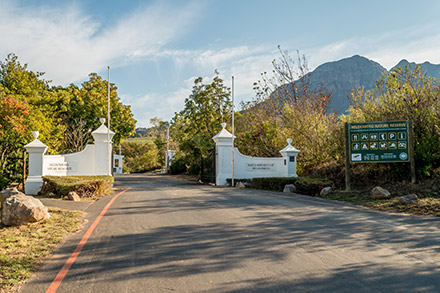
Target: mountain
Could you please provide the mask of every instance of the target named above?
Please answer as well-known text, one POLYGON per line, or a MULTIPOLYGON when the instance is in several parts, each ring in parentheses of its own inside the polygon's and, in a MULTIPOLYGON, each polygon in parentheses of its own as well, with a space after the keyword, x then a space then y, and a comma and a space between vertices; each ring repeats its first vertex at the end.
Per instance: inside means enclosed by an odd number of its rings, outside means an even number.
MULTIPOLYGON (((435 77, 436 78, 440 78, 440 65, 433 64, 429 62, 423 62, 425 63, 418 64, 416 65, 420 65, 422 70, 429 76, 435 77)), ((407 60, 403 59, 395 66, 391 69, 391 70, 398 67, 404 67, 408 65, 416 66, 415 65, 417 64, 414 62, 408 62, 407 60)))
MULTIPOLYGON (((340 114, 344 113, 348 109, 349 103, 348 97, 354 88, 362 86, 367 90, 374 88, 377 81, 386 70, 383 66, 374 61, 358 55, 332 62, 324 63, 311 72, 309 79, 311 88, 316 89, 322 87, 332 93, 332 99, 328 110, 340 114)), ((426 62, 419 65, 427 74, 440 79, 440 66, 426 62)), ((395 66, 393 68, 410 64, 414 65, 416 63, 410 63, 404 59, 395 66)))
POLYGON ((387 70, 378 63, 361 56, 357 55, 351 57, 332 62, 325 63, 317 67, 310 75, 310 84, 313 89, 322 86, 332 93, 332 99, 329 107, 331 111, 340 114, 344 113, 349 105, 348 95, 351 93, 352 89, 363 85, 366 90, 374 88, 376 84, 376 80, 387 70))

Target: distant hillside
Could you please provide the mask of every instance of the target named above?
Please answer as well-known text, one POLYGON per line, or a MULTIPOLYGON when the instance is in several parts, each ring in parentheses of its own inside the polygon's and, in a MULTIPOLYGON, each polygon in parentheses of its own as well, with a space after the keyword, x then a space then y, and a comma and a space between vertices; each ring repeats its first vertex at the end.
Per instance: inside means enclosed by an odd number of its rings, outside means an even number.
MULTIPOLYGON (((348 97, 353 89, 363 85, 366 91, 375 87, 377 81, 386 70, 383 66, 376 62, 361 56, 357 55, 351 57, 332 62, 324 63, 311 72, 309 78, 312 89, 323 87, 332 93, 332 99, 328 110, 340 114, 344 113, 348 109, 349 103, 348 97)), ((426 62, 420 65, 427 74, 440 79, 440 65, 436 65, 426 62)), ((403 66, 409 64, 408 60, 402 60, 394 67, 403 66)))
MULTIPOLYGON (((419 65, 420 65, 422 70, 429 76, 435 77, 440 79, 440 65, 433 64, 429 62, 425 62, 421 64, 416 64, 419 65)), ((417 63, 411 62, 411 63, 404 59, 397 64, 397 65, 392 68, 393 69, 397 67, 403 67, 410 64, 413 66, 417 65, 415 64, 417 63)))

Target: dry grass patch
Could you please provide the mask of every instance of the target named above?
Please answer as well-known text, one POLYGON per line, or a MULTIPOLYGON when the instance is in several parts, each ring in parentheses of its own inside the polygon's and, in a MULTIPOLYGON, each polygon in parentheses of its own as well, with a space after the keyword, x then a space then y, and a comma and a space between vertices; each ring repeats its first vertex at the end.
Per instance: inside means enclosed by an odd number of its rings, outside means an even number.
POLYGON ((79 211, 70 211, 53 208, 49 208, 50 219, 41 222, 15 227, 5 227, 0 222, 0 292, 10 292, 15 291, 15 287, 30 277, 36 266, 46 257, 52 253, 65 238, 66 235, 79 230, 82 222, 81 218, 83 213, 79 211))

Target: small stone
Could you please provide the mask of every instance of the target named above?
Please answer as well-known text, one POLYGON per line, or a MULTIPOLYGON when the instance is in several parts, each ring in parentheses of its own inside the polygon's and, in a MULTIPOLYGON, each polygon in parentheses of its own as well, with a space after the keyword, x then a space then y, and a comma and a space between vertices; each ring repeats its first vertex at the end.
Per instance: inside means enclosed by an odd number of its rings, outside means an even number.
POLYGON ((416 194, 406 194, 408 195, 401 196, 399 199, 399 203, 402 204, 406 204, 410 203, 417 202, 419 198, 416 194))
POLYGON ((295 185, 291 184, 287 184, 287 186, 286 184, 283 190, 284 193, 293 193, 297 191, 295 190, 297 190, 295 185))
POLYGON ((68 200, 76 201, 80 201, 80 198, 78 194, 74 191, 70 191, 65 198, 68 200))
POLYGON ((389 191, 381 187, 377 186, 378 187, 373 188, 370 195, 372 199, 390 199, 391 197, 391 195, 389 191))
POLYGON ((236 182, 238 183, 234 186, 237 188, 241 189, 245 189, 246 188, 245 184, 241 182, 236 182))
POLYGON ((332 188, 333 187, 326 187, 322 189, 320 193, 321 194, 319 195, 324 197, 331 193, 333 191, 332 188))

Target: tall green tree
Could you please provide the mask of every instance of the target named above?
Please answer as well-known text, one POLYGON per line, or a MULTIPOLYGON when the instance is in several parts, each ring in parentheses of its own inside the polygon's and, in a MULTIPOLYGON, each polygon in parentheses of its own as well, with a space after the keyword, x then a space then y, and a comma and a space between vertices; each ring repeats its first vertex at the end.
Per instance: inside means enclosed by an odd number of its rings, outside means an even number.
POLYGON ((4 94, 28 105, 29 109, 27 124, 29 131, 35 130, 40 132, 40 137, 49 147, 49 153, 57 153, 62 151, 62 143, 66 130, 66 128, 60 117, 60 113, 66 109, 66 105, 68 101, 64 100, 65 96, 58 95, 56 91, 51 90, 49 86, 49 82, 41 78, 45 73, 29 71, 27 64, 22 65, 18 60, 17 56, 11 53, 7 57, 4 62, 0 62, 0 83, 4 90, 4 94))
MULTIPOLYGON (((75 137, 67 138, 66 143, 66 148, 75 151, 79 148, 92 141, 91 132, 100 126, 99 118, 107 118, 108 104, 108 82, 95 73, 89 74, 89 80, 85 82, 79 87, 72 84, 68 89, 71 96, 68 107, 64 115, 64 122, 67 126, 70 133, 78 132, 75 137)), ((122 140, 135 133, 136 120, 134 118, 129 105, 124 105, 120 100, 117 93, 117 87, 112 83, 110 83, 110 129, 116 133, 113 139, 115 145, 119 145, 122 140)))
POLYGON ((213 150, 214 146, 212 139, 221 129, 221 123, 230 121, 232 105, 230 97, 230 89, 224 85, 223 81, 219 76, 218 70, 211 83, 204 83, 202 78, 200 77, 195 80, 191 95, 185 99, 185 105, 183 110, 175 115, 172 121, 172 126, 173 136, 177 141, 181 154, 184 158, 187 165, 193 173, 199 173, 202 158, 207 156, 213 150))

